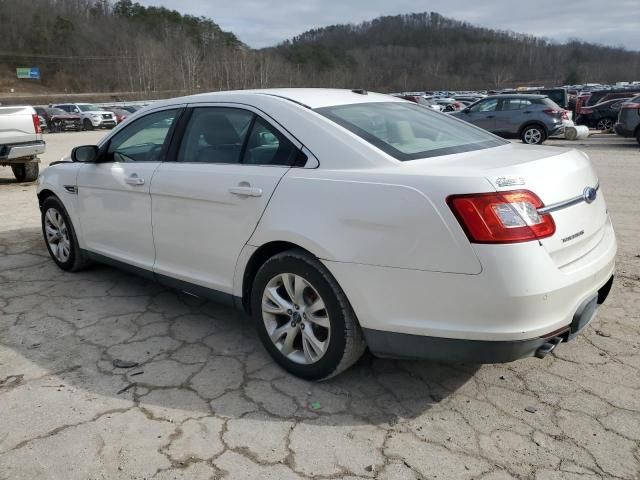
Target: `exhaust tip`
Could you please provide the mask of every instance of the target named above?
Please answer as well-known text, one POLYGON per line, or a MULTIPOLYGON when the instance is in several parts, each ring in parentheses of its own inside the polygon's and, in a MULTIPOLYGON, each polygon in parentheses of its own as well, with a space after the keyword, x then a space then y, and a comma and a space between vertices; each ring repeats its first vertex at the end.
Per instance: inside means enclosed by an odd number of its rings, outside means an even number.
POLYGON ((536 350, 535 357, 542 359, 552 352, 563 340, 563 338, 559 336, 551 338, 536 350))

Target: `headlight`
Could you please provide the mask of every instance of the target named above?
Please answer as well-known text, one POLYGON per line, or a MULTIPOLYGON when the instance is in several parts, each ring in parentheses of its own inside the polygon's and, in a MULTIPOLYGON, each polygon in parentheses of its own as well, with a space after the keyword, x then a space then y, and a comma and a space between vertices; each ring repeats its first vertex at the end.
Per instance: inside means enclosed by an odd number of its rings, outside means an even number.
POLYGON ((101 115, 97 114, 92 114, 91 116, 92 118, 97 120, 101 118, 101 115))

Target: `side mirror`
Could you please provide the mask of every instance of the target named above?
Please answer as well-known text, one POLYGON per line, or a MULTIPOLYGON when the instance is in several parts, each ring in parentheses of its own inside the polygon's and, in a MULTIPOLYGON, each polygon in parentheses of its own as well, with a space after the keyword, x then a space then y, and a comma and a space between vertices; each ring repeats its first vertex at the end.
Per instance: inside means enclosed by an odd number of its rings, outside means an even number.
POLYGON ((99 154, 99 148, 94 145, 88 145, 84 146, 75 147, 72 151, 71 156, 72 162, 89 163, 94 163, 97 161, 99 154))
POLYGON ((462 113, 469 114, 471 111, 469 107, 468 107, 466 109, 465 107, 462 111, 464 112, 462 113))

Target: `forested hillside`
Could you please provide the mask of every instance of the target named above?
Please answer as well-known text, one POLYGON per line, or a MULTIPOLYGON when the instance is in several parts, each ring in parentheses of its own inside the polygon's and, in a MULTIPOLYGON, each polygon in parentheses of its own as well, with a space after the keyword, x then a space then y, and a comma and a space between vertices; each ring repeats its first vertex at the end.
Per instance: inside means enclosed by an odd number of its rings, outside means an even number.
POLYGON ((436 13, 421 13, 378 18, 358 25, 337 25, 308 31, 278 46, 275 51, 310 75, 314 84, 373 85, 378 89, 399 90, 494 88, 526 83, 558 84, 586 82, 614 82, 618 80, 640 79, 640 53, 575 41, 563 45, 527 35, 476 27, 466 23, 446 18, 436 13))
POLYGON ((0 0, 0 91, 15 74, 15 68, 39 66, 43 75, 38 87, 60 92, 90 92, 133 91, 151 95, 164 91, 192 91, 277 86, 317 86, 360 87, 382 91, 433 89, 494 88, 527 83, 548 84, 640 79, 640 53, 574 41, 561 45, 530 36, 481 28, 430 13, 383 17, 357 25, 338 25, 309 31, 272 48, 253 51, 231 32, 225 32, 211 19, 186 15, 160 7, 145 7, 128 0, 0 0))

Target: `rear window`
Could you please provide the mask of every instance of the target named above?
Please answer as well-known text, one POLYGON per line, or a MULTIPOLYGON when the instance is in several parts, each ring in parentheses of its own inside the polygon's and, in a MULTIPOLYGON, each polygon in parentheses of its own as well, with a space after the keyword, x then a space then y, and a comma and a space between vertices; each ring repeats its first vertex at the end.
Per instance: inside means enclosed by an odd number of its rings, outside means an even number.
POLYGON ((471 125, 419 105, 401 102, 381 102, 377 103, 363 103, 320 108, 315 111, 347 129, 381 150, 399 160, 403 161, 471 151, 501 146, 507 142, 471 125))
POLYGON ((547 97, 543 98, 535 101, 535 103, 543 105, 556 110, 561 110, 561 107, 555 102, 551 99, 547 97))

